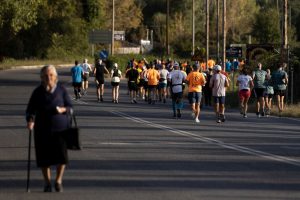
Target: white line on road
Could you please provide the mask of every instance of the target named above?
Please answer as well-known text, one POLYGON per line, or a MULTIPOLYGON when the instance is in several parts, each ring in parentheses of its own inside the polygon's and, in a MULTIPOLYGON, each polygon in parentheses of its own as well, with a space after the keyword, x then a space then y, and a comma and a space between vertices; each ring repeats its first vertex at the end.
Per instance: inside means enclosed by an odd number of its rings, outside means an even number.
POLYGON ((298 160, 265 152, 245 147, 233 144, 227 143, 222 142, 222 141, 206 137, 177 129, 176 129, 166 126, 154 123, 140 118, 134 117, 118 111, 112 111, 111 113, 132 121, 143 124, 153 127, 171 132, 180 135, 194 139, 198 141, 204 142, 204 143, 216 145, 224 148, 229 149, 248 154, 264 158, 270 160, 276 161, 289 164, 296 166, 300 166, 300 161, 298 160))

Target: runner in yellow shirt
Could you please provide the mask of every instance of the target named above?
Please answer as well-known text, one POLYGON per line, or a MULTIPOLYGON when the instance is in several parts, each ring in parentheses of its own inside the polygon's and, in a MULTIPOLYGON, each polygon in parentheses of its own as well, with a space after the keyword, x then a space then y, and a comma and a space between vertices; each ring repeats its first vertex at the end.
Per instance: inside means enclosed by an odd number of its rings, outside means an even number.
POLYGON ((191 105, 192 112, 192 116, 194 119, 196 123, 199 123, 200 122, 199 118, 200 112, 200 105, 202 97, 202 86, 204 86, 206 82, 205 78, 203 74, 204 73, 199 72, 200 68, 201 67, 197 64, 194 64, 193 67, 193 72, 189 73, 189 74, 186 79, 188 83, 189 86, 188 91, 189 91, 188 96, 189 102, 191 105))

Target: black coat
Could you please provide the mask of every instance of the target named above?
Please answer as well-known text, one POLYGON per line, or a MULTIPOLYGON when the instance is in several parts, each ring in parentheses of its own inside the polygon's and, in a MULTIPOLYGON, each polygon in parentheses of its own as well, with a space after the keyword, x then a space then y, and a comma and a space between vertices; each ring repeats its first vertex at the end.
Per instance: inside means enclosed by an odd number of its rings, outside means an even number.
POLYGON ((34 136, 36 155, 37 167, 46 167, 51 165, 62 164, 67 164, 68 160, 67 151, 65 143, 58 133, 60 133, 69 127, 69 119, 67 114, 59 114, 56 109, 57 106, 67 107, 67 112, 69 112, 72 107, 71 101, 66 89, 62 85, 58 84, 53 93, 48 93, 42 85, 41 85, 34 90, 28 104, 26 111, 26 117, 27 121, 33 118, 35 123, 34 130, 34 136))

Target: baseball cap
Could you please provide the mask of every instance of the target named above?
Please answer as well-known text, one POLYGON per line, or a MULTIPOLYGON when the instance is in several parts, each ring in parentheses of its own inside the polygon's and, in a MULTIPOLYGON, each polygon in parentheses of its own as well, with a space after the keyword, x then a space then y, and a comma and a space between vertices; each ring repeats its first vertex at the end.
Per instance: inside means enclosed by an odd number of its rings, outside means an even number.
POLYGON ((215 65, 214 68, 215 71, 221 71, 222 69, 223 68, 219 65, 215 65))

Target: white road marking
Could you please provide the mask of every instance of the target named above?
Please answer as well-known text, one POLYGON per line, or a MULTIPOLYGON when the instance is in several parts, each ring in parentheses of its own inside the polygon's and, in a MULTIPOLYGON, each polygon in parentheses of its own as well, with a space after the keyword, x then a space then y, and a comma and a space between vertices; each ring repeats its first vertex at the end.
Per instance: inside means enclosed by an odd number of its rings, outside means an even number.
POLYGON ((134 117, 118 111, 111 111, 111 113, 132 121, 143 124, 153 127, 171 132, 180 135, 191 138, 198 141, 204 142, 204 143, 216 145, 224 148, 229 149, 248 154, 264 158, 270 160, 276 161, 289 164, 296 166, 300 166, 300 160, 295 159, 277 155, 257 150, 237 145, 228 143, 225 143, 219 140, 214 139, 195 134, 166 126, 154 123, 140 118, 134 117))

